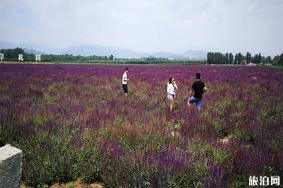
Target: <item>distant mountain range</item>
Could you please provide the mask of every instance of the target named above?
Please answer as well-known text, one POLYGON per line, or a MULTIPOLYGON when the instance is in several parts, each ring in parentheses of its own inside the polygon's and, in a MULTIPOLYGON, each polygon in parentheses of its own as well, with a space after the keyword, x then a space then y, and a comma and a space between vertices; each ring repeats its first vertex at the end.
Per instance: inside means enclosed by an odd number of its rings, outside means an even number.
POLYGON ((121 48, 111 47, 107 47, 96 45, 82 45, 80 46, 76 46, 67 48, 59 51, 59 53, 64 54, 69 54, 87 56, 94 55, 101 56, 105 56, 114 55, 114 57, 127 58, 139 57, 142 55, 138 53, 133 51, 121 48))
POLYGON ((100 56, 105 56, 114 55, 114 57, 123 58, 128 58, 149 57, 164 58, 186 60, 186 59, 197 60, 201 60, 206 59, 207 52, 203 51, 188 50, 185 52, 180 54, 176 54, 167 52, 163 52, 163 51, 155 53, 142 53, 122 48, 114 47, 108 47, 97 45, 87 45, 75 46, 63 49, 56 49, 44 46, 35 45, 26 43, 16 44, 9 42, 0 41, 0 49, 14 48, 19 47, 24 49, 26 53, 43 54, 69 54, 87 56, 93 55, 100 56))

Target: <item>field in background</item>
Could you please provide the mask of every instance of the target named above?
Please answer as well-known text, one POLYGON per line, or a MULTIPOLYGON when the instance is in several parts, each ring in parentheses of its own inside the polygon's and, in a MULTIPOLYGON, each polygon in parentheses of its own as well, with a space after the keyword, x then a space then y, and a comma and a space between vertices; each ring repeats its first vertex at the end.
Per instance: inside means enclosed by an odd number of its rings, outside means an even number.
POLYGON ((50 184, 58 182, 69 182, 80 178, 87 183, 99 181, 110 187, 157 187, 186 187, 190 185, 196 187, 233 187, 248 186, 249 176, 269 176, 283 174, 283 78, 283 70, 266 67, 227 66, 183 65, 129 65, 129 96, 124 99, 121 86, 121 78, 125 65, 119 65, 25 65, 6 64, 0 66, 0 145, 9 143, 23 150, 24 155, 22 179, 25 183, 32 186, 50 184), (187 89, 193 84, 195 72, 201 72, 203 81, 207 84, 208 92, 204 94, 204 109, 200 114, 195 111, 189 114, 186 107, 187 89), (174 76, 179 87, 176 108, 171 114, 166 107, 166 83, 169 76, 174 76))

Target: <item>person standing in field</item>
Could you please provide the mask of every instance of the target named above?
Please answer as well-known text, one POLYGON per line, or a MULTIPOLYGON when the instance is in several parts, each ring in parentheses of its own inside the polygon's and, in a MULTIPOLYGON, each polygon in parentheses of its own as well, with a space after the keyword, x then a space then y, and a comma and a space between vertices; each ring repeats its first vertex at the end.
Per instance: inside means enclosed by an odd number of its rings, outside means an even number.
POLYGON ((176 83, 174 77, 170 77, 168 82, 167 85, 167 97, 169 105, 170 112, 171 111, 173 110, 174 101, 176 98, 176 93, 178 88, 176 83))
POLYGON ((189 96, 190 96, 188 100, 188 104, 189 112, 191 111, 191 107, 194 102, 197 108, 199 112, 200 111, 202 106, 202 96, 203 94, 207 89, 204 83, 200 79, 201 75, 200 73, 196 73, 196 81, 193 83, 192 88, 193 89, 189 89, 189 96))
POLYGON ((124 92, 124 96, 127 96, 128 94, 128 80, 129 82, 128 75, 128 67, 126 67, 122 77, 122 87, 124 92))

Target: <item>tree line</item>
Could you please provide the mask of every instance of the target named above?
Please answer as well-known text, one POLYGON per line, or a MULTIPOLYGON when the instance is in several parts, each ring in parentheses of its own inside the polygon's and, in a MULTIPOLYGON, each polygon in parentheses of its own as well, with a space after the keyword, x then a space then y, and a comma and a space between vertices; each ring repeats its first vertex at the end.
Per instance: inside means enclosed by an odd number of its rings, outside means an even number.
MULTIPOLYGON (((167 58, 155 57, 149 56, 151 57, 129 58, 115 58, 114 55, 106 56, 95 56, 97 55, 86 56, 67 54, 53 55, 55 54, 41 54, 41 61, 46 62, 62 63, 66 62, 71 63, 114 63, 137 64, 175 64, 173 63, 180 64, 196 64, 194 63, 200 64, 205 62, 203 61, 199 61, 179 60, 170 60, 167 58)), ((18 61, 18 55, 23 53, 23 57, 24 61, 35 61, 35 54, 31 53, 27 53, 23 50, 25 49, 18 48, 14 48, 16 49, 4 49, 0 50, 0 53, 4 54, 4 60, 7 61, 18 61)))
MULTIPOLYGON (((205 63, 204 61, 175 60, 170 60, 167 58, 160 58, 152 57, 136 58, 126 59, 120 58, 116 58, 112 55, 108 56, 98 56, 94 55, 90 56, 84 56, 68 54, 55 55, 53 54, 41 54, 41 61, 48 62, 71 62, 94 63, 130 63, 141 64, 145 64, 174 63, 184 64, 193 63, 205 63)), ((259 53, 252 56, 252 55, 249 51, 244 55, 237 53, 234 55, 231 53, 227 53, 223 54, 219 52, 207 52, 207 59, 206 63, 210 64, 247 64, 251 63, 256 64, 265 64, 278 65, 283 66, 283 53, 274 57, 268 56, 267 57, 263 56, 259 53)), ((18 55, 23 54, 24 61, 35 61, 35 54, 31 53, 27 53, 21 48, 17 48, 13 49, 1 49, 0 53, 4 54, 4 61, 18 61, 18 55)))
POLYGON ((262 64, 281 65, 282 67, 283 63, 283 52, 281 55, 277 55, 273 58, 270 57, 272 56, 268 56, 266 57, 261 55, 261 53, 255 54, 253 57, 250 52, 248 52, 244 55, 240 54, 242 53, 237 53, 234 55, 231 53, 227 53, 223 54, 219 52, 208 52, 207 55, 207 63, 210 64, 251 64, 249 63, 258 64, 262 64))
MULTIPOLYGON (((127 59, 121 58, 115 58, 112 54, 108 56, 95 56, 97 55, 86 56, 67 54, 62 54, 58 55, 50 54, 41 54, 41 61, 48 62, 84 62, 88 63, 94 62, 92 63, 99 62, 110 62, 115 60, 117 62, 138 62, 139 64, 151 62, 157 62, 155 63, 169 61, 167 58, 158 58, 154 57, 138 58, 127 59)), ((24 61, 34 61, 35 59, 35 54, 31 53, 27 53, 21 48, 16 48, 14 49, 2 49, 1 48, 0 53, 4 54, 4 60, 7 61, 18 61, 18 56, 19 54, 23 54, 24 61)))
MULTIPOLYGON (((81 61, 100 60, 108 60, 112 61, 114 60, 114 56, 113 55, 107 56, 94 56, 96 55, 90 56, 81 56, 79 55, 77 56, 69 54, 53 55, 55 54, 41 54, 41 57, 42 61, 48 62, 52 62, 71 61, 81 61)), ((27 53, 21 48, 15 48, 13 49, 2 49, 1 48, 0 53, 4 54, 4 57, 5 61, 18 61, 18 55, 23 53, 24 61, 34 61, 35 59, 35 54, 31 53, 27 53)))

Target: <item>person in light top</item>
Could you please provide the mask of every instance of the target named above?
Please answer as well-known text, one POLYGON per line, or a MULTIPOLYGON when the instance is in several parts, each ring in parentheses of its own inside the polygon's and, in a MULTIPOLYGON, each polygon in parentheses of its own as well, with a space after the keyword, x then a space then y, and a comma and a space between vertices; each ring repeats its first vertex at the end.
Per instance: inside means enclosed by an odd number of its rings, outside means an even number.
POLYGON ((174 101, 176 98, 176 93, 178 88, 176 83, 174 77, 170 77, 168 82, 167 85, 167 97, 169 105, 170 112, 171 110, 172 112, 173 108, 174 101))
POLYGON ((129 81, 127 73, 128 73, 128 67, 126 67, 122 77, 122 86, 124 93, 125 96, 129 95, 128 94, 128 81, 129 81))

